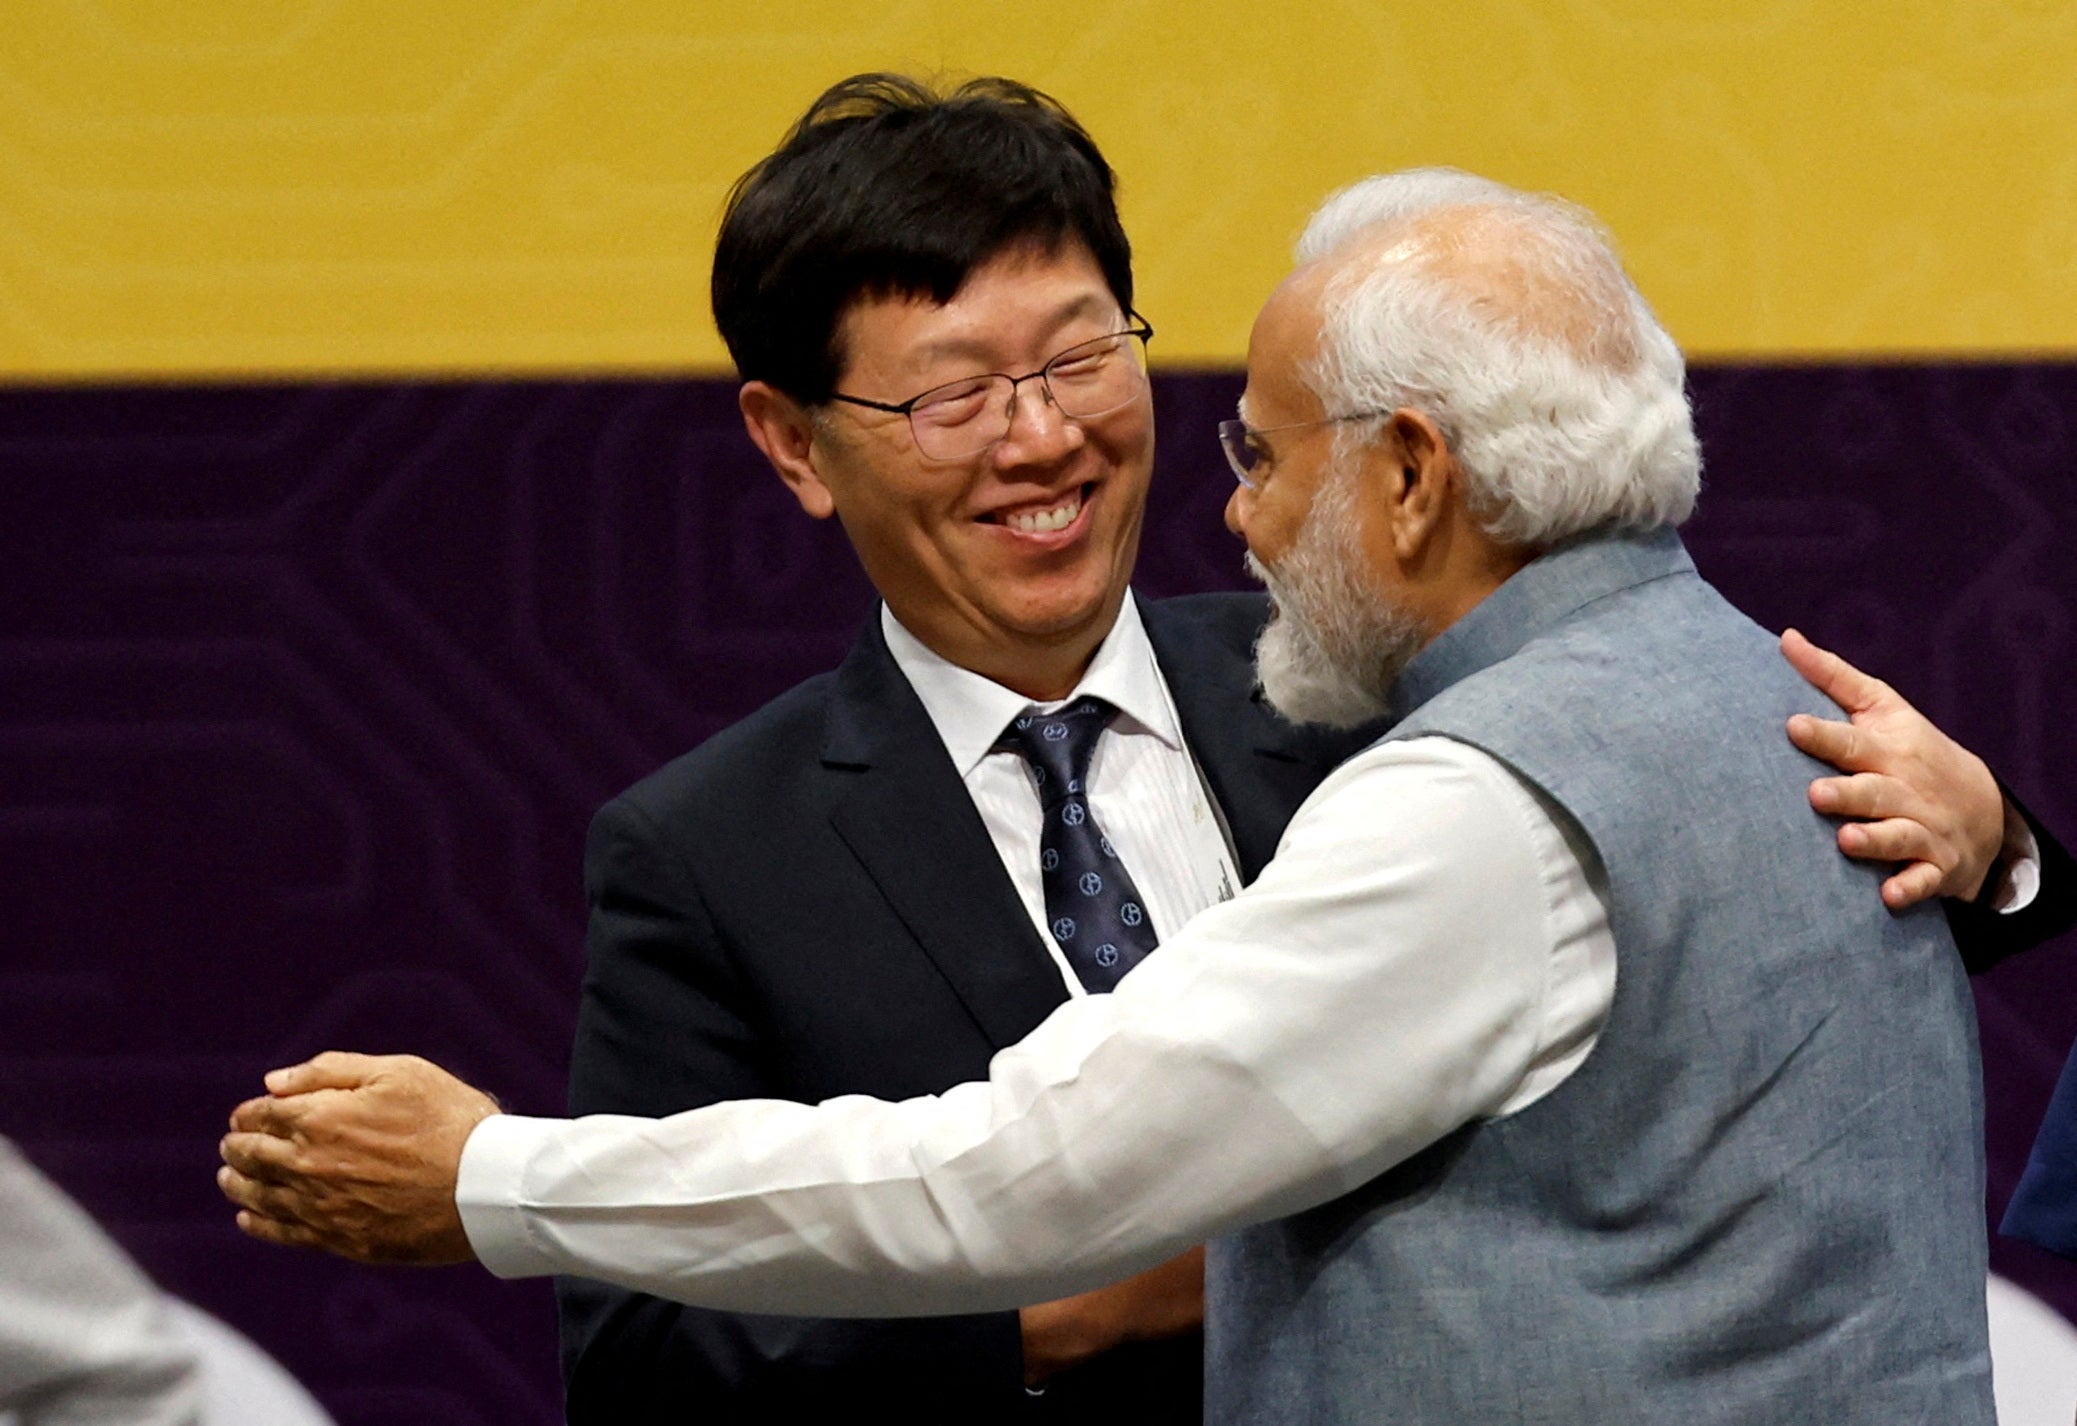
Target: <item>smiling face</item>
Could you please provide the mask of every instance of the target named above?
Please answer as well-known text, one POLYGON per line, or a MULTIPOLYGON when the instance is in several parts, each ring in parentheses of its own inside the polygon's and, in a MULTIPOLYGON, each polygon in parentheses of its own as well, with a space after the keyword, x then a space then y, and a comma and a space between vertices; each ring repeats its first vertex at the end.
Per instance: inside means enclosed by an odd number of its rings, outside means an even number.
MULTIPOLYGON (((840 518, 871 579, 900 622, 938 654, 1035 698, 1059 697, 1070 690, 1117 616, 1136 555, 1153 452, 1152 402, 1145 389, 1116 411, 1080 422, 1066 419, 1046 398, 1041 380, 1019 385, 1009 433, 989 450, 958 461, 935 461, 917 451, 910 421, 903 415, 830 402, 787 425, 789 401, 758 382, 745 387, 742 404, 755 438, 810 514, 840 518)), ((951 300, 884 298, 857 301, 839 325, 844 361, 839 390, 890 404, 974 374, 1032 372, 1075 344, 1122 329, 1128 322, 1088 249, 1070 240, 1055 251, 1013 248, 976 267, 951 300)))

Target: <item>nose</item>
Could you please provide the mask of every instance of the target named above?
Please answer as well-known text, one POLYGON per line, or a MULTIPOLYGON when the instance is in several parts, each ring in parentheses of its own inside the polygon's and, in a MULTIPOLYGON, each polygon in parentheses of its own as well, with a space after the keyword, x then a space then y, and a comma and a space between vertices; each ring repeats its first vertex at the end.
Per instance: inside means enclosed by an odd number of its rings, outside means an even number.
POLYGON ((1079 424, 1060 413, 1042 379, 1027 379, 1012 390, 1009 430, 995 448, 998 464, 1042 463, 1056 461, 1080 448, 1085 436, 1079 424))
POLYGON ((1224 510, 1224 521, 1229 531, 1245 540, 1245 508, 1252 506, 1253 491, 1249 487, 1236 483, 1224 510))

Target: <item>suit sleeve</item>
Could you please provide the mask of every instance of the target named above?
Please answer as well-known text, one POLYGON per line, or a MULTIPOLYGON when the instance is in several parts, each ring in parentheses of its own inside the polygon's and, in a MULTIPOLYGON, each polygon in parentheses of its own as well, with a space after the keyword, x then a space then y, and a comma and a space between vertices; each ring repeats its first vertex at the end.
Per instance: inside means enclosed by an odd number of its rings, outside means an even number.
POLYGON ((2009 1203, 2001 1228, 2002 1233, 2032 1242, 2063 1257, 2077 1260, 2077 1053, 2065 1065, 2032 1149, 2027 1165, 2009 1203))
POLYGON ((2007 959, 2068 932, 2077 922, 2077 864, 2049 830, 2007 790, 2007 798, 2025 819, 2034 836, 2040 855, 2040 886, 2032 903, 2012 913, 2001 913, 1979 903, 1950 901, 1944 903, 1953 937, 1971 975, 1980 974, 2007 959))
MULTIPOLYGON (((564 1278, 557 1285, 568 1415, 571 1426, 640 1426, 653 1422, 809 1419, 887 1401, 925 1419, 1015 1419, 1023 1407, 1021 1345, 1016 1314, 876 1322, 724 1313, 686 1307, 583 1279, 564 1278)), ((638 806, 624 799, 608 805, 594 821, 586 853, 589 961, 573 1055, 570 1112, 663 1116, 731 1098, 792 1097, 773 1068, 770 1045, 756 1022, 756 998, 719 932, 682 853, 638 806)))

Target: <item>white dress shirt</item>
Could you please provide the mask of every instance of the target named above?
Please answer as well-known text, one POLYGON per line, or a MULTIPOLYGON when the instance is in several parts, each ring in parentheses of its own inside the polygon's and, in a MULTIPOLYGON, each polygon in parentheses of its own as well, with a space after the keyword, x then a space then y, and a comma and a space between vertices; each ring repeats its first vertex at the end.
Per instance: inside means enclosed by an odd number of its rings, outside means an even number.
POLYGON ((903 1316, 998 1310, 1098 1287, 1246 1222, 1287 1214, 1346 1192, 1470 1120, 1513 1113, 1546 1094, 1587 1058, 1613 995, 1615 956, 1601 871, 1564 819, 1490 756, 1444 738, 1376 744, 1337 769, 1301 808, 1259 880, 1175 931, 1109 995, 1074 998, 992 1063, 989 1080, 897 1104, 850 1096, 813 1107, 773 1101, 729 1102, 657 1121, 605 1115, 572 1121, 495 1116, 477 1127, 464 1152, 456 1199, 473 1249, 500 1276, 568 1272, 729 1311, 903 1316))
POLYGON ((1051 934, 1040 867, 1042 804, 1029 764, 1020 753, 995 748, 1011 720, 1035 707, 1046 713, 1085 695, 1099 696, 1121 711, 1098 740, 1086 779, 1094 819, 1117 848, 1159 936, 1168 935, 1206 907, 1232 895, 1240 880, 1232 853, 1192 755, 1133 597, 1128 595, 1111 630, 1073 693, 1056 703, 1034 704, 1017 692, 951 662, 923 645, 882 606, 882 628, 892 657, 915 690, 962 778, 999 855, 1071 996, 1087 993, 1051 934))

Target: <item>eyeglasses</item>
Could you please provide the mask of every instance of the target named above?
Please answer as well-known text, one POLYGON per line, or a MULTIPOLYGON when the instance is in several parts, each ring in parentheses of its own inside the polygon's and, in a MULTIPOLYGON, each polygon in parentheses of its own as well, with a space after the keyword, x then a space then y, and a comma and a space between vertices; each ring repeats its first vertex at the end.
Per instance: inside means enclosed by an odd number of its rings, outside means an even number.
POLYGON ((1361 420, 1373 419, 1391 415, 1389 411, 1364 411, 1310 421, 1267 428, 1256 428, 1237 418, 1219 422, 1218 433, 1222 448, 1233 472, 1240 484, 1250 489, 1261 489, 1255 473, 1257 467, 1270 458, 1270 452, 1260 439, 1265 435, 1361 420))
POLYGON ((1147 387, 1145 345, 1154 333, 1152 327, 1134 314, 1136 326, 1082 342, 1054 355, 1039 370, 1016 376, 1000 373, 979 374, 933 388, 902 403, 887 403, 835 392, 831 400, 907 416, 918 452, 931 460, 950 461, 969 458, 987 450, 1009 435, 1019 385, 1027 381, 1039 380, 1047 398, 1064 417, 1081 422, 1110 414, 1137 398, 1147 387))

